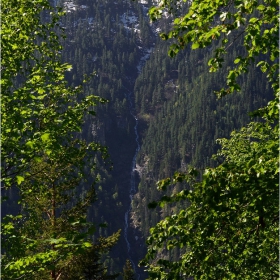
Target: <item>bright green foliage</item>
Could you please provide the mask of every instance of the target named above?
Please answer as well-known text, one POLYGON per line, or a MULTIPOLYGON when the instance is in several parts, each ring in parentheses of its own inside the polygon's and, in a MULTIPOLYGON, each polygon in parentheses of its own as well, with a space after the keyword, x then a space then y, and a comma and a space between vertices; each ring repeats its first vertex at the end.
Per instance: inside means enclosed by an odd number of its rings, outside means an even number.
MULTIPOLYGON (((246 49, 246 55, 237 57, 234 61, 237 66, 230 70, 227 77, 227 89, 222 89, 219 93, 219 97, 240 89, 236 78, 243 73, 248 71, 248 65, 255 62, 256 57, 262 54, 266 54, 270 59, 257 61, 262 71, 267 73, 268 78, 273 84, 274 91, 277 87, 278 78, 275 74, 279 66, 278 62, 279 50, 278 38, 279 26, 278 14, 279 0, 272 0, 256 1, 255 0, 243 1, 237 0, 233 1, 217 0, 219 1, 205 0, 194 0, 191 4, 186 14, 174 19, 172 30, 167 34, 161 34, 162 39, 167 39, 176 38, 178 43, 170 45, 169 56, 174 56, 189 43, 192 43, 192 49, 203 48, 212 44, 214 40, 221 39, 221 44, 216 48, 214 57, 209 60, 210 72, 215 72, 221 67, 224 60, 223 57, 229 51, 232 44, 237 44, 246 49)), ((178 0, 165 0, 160 3, 158 7, 152 7, 149 12, 150 18, 153 20, 159 19, 165 9, 174 14, 181 8, 178 0)))
POLYGON ((66 266, 74 261, 74 257, 85 252, 93 246, 90 237, 94 231, 93 226, 85 221, 87 208, 93 201, 95 197, 93 186, 95 180, 91 175, 95 167, 93 159, 98 152, 103 159, 107 157, 106 148, 97 143, 88 143, 78 138, 85 116, 94 115, 93 108, 98 102, 105 103, 104 99, 93 95, 83 96, 83 84, 74 88, 69 87, 65 79, 65 71, 71 71, 71 65, 61 63, 60 53, 61 49, 60 40, 64 35, 59 26, 59 20, 62 14, 50 6, 48 0, 22 1, 13 1, 3 0, 1 4, 1 119, 1 151, 2 161, 1 172, 2 185, 5 189, 19 192, 22 209, 22 215, 14 217, 10 215, 3 218, 2 233, 2 279, 56 279, 60 278, 66 266), (77 197, 82 185, 85 191, 77 197))
MULTIPOLYGON (((82 92, 82 86, 70 88, 64 78, 65 72, 71 70, 71 65, 60 63, 59 53, 61 49, 59 41, 58 19, 61 13, 57 13, 49 6, 48 1, 29 2, 25 1, 1 1, 2 18, 1 27, 2 49, 1 61, 2 73, 1 81, 2 99, 1 105, 2 123, 2 179, 6 187, 16 184, 20 184, 27 176, 33 176, 28 173, 28 165, 32 159, 40 163, 43 153, 51 159, 56 157, 56 153, 68 145, 74 138, 73 132, 81 131, 81 126, 85 112, 90 112, 91 107, 98 102, 105 102, 100 98, 93 95, 82 98, 77 104, 76 99, 82 92), (46 18, 46 23, 41 21, 40 17, 46 18)), ((102 149, 96 144, 90 144, 89 149, 94 150, 102 149)))
MULTIPOLYGON (((20 190, 22 209, 22 213, 20 225, 11 222, 7 224, 12 228, 6 226, 3 232, 4 247, 7 251, 2 263, 6 266, 2 275, 4 279, 17 276, 21 276, 27 279, 49 279, 50 275, 52 279, 70 279, 70 267, 76 267, 71 270, 75 276, 79 272, 83 275, 83 268, 76 266, 80 259, 87 258, 89 263, 94 264, 90 272, 99 275, 106 275, 106 270, 105 266, 101 265, 99 259, 103 252, 107 252, 116 242, 119 236, 119 233, 107 238, 101 238, 98 245, 92 243, 91 237, 95 231, 95 227, 90 223, 86 223, 86 215, 88 207, 92 204, 95 199, 94 183, 88 191, 82 193, 78 186, 82 184, 87 185, 83 178, 86 176, 77 175, 73 170, 74 162, 69 162, 66 166, 64 161, 56 163, 52 160, 51 165, 45 162, 36 163, 32 166, 30 171, 34 174, 32 177, 32 184, 26 180, 20 185, 20 190)), ((87 157, 87 150, 82 147, 79 152, 79 156, 90 162, 90 155, 87 157)), ((78 161, 79 157, 73 157, 73 161, 78 161)), ((75 146, 70 148, 75 151, 75 146)), ((17 217, 12 218, 15 222, 17 217)), ((86 265, 85 261, 81 262, 86 265)))
MULTIPOLYGON (((222 34, 226 35, 221 46, 216 51, 215 57, 209 61, 210 71, 215 71, 222 66, 221 54, 225 54, 227 49, 234 42, 245 47, 247 52, 245 57, 236 57, 235 62, 238 66, 229 72, 227 81, 228 89, 220 91, 220 96, 239 89, 236 80, 237 76, 246 71, 249 64, 258 59, 258 64, 263 72, 267 72, 267 78, 271 83, 276 98, 250 115, 263 119, 251 123, 237 132, 232 132, 230 139, 220 139, 221 150, 213 157, 221 164, 214 168, 207 168, 201 179, 197 178, 198 172, 191 168, 188 173, 176 173, 172 179, 168 178, 158 182, 158 189, 162 190, 180 183, 185 185, 185 190, 170 196, 164 196, 160 201, 150 203, 151 207, 162 206, 187 199, 189 207, 167 217, 150 230, 150 236, 147 241, 148 252, 142 264, 148 267, 150 279, 187 279, 191 276, 195 279, 278 279, 278 227, 279 213, 278 209, 279 167, 279 128, 278 117, 279 113, 278 50, 278 1, 265 1, 261 4, 256 1, 193 1, 187 14, 179 19, 174 19, 174 29, 167 35, 161 35, 164 39, 176 37, 180 43, 171 46, 170 55, 174 55, 189 42, 193 43, 192 48, 205 47, 222 34), (179 251, 180 258, 172 257, 179 251), (232 32, 233 36, 231 41, 227 38, 232 32)), ((162 6, 150 10, 151 19, 156 19, 164 8, 175 9, 177 1, 162 1, 162 6)))
POLYGON ((187 181, 188 185, 185 190, 168 198, 164 198, 153 206, 158 204, 162 207, 168 202, 175 202, 182 199, 188 199, 191 204, 188 208, 163 220, 150 230, 151 234, 147 241, 149 248, 144 264, 154 259, 149 268, 151 279, 186 279, 188 275, 198 279, 276 279, 278 274, 278 221, 279 217, 278 208, 278 187, 279 183, 278 154, 278 147, 279 127, 268 122, 263 123, 253 122, 239 132, 233 132, 230 139, 220 139, 221 150, 215 157, 225 160, 222 164, 215 168, 206 169, 201 182, 195 183, 195 170, 191 170, 189 174, 175 174, 173 180, 168 178, 158 183, 158 188, 163 189, 179 182, 187 181), (160 257, 162 250, 172 251, 176 247, 181 249, 181 255, 179 261, 160 257))

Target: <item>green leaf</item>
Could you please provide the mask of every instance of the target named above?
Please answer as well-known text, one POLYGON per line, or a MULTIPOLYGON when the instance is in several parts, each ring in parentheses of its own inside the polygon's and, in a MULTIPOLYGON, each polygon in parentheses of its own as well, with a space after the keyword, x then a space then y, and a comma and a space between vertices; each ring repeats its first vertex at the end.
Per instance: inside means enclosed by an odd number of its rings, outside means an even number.
POLYGON ((29 148, 33 149, 34 145, 34 141, 28 141, 27 143, 26 141, 26 146, 29 148))
POLYGON ((16 175, 17 183, 19 185, 24 181, 24 177, 18 175, 17 177, 16 175))
POLYGON ((197 42, 196 42, 192 44, 192 49, 196 49, 200 47, 200 44, 197 42))
POLYGON ((41 94, 45 93, 45 89, 41 88, 39 88, 38 91, 39 94, 41 94))
POLYGON ((267 8, 263 5, 259 5, 257 8, 257 10, 258 10, 262 11, 266 9, 267 8))
POLYGON ((89 242, 84 242, 83 245, 84 247, 88 248, 92 247, 92 244, 89 242))
POLYGON ((41 135, 41 138, 43 142, 47 142, 48 141, 50 137, 50 133, 43 133, 45 134, 41 135))
POLYGON ((234 60, 234 63, 237 64, 239 63, 241 59, 239 58, 238 58, 234 60))

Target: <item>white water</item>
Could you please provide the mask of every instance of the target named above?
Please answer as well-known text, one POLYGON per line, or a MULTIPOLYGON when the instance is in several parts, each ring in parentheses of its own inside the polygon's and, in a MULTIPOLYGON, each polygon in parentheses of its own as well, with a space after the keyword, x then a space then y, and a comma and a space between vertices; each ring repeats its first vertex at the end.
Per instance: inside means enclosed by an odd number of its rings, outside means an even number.
MULTIPOLYGON (((133 105, 131 96, 130 92, 128 95, 127 93, 127 99, 129 102, 129 107, 130 113, 135 120, 135 124, 134 128, 135 138, 136 144, 137 144, 134 156, 132 160, 131 172, 130 185, 129 193, 130 201, 129 207, 125 214, 124 221, 125 219, 124 232, 124 236, 127 246, 128 256, 135 272, 136 274, 136 266, 132 259, 130 249, 131 251, 131 245, 128 239, 128 237, 127 232, 130 225, 130 212, 132 207, 131 205, 133 197, 133 196, 136 192, 136 187, 135 176, 137 171, 136 170, 136 161, 137 155, 140 149, 139 137, 138 130, 138 120, 136 116, 134 115, 133 110, 133 105)), ((137 276, 138 280, 140 279, 140 275, 138 273, 137 276)))

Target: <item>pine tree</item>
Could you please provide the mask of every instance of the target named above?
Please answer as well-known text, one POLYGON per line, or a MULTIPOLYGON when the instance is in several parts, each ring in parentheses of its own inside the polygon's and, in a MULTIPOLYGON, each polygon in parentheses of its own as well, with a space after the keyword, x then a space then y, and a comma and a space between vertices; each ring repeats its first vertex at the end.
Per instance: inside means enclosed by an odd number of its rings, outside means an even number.
MULTIPOLYGON (((94 183, 96 182, 96 173, 90 172, 96 168, 92 159, 97 155, 104 160, 107 156, 107 150, 98 143, 81 140, 80 134, 85 117, 94 114, 92 108, 99 102, 105 102, 100 97, 90 94, 85 97, 83 93, 83 84, 71 89, 65 79, 65 73, 71 70, 71 65, 61 63, 61 50, 60 39, 65 35, 58 27, 62 12, 51 7, 48 0, 32 1, 6 1, 1 2, 1 22, 2 50, 1 63, 3 68, 1 113, 2 119, 2 164, 1 169, 3 186, 9 192, 19 193, 20 215, 6 215, 2 221, 2 279, 58 279, 64 275, 66 267, 82 254, 87 253, 90 248, 97 248, 92 241, 94 226, 87 221, 86 216, 88 208, 95 199, 94 183)), ((112 240, 104 238, 103 243, 105 249, 112 240)), ((116 241, 118 234, 111 237, 116 241)))

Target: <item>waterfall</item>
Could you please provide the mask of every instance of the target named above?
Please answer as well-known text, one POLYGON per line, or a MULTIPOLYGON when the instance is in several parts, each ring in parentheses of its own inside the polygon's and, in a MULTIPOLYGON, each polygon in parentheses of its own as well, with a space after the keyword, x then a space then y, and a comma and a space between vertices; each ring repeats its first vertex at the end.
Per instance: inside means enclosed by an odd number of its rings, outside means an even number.
POLYGON ((129 215, 132 208, 132 202, 133 196, 136 192, 136 187, 135 176, 137 171, 136 170, 136 160, 140 147, 138 129, 138 120, 134 113, 133 112, 133 105, 131 95, 131 93, 130 93, 126 95, 128 100, 130 113, 133 118, 134 118, 135 122, 134 129, 136 145, 136 148, 134 156, 132 160, 131 170, 130 185, 129 194, 130 202, 128 210, 125 212, 124 221, 125 219, 124 230, 124 237, 127 245, 127 249, 129 260, 130 260, 134 270, 137 276, 138 280, 140 279, 140 274, 136 273, 136 266, 133 260, 132 259, 130 249, 131 251, 131 245, 129 241, 127 232, 130 225, 129 222, 129 215))

